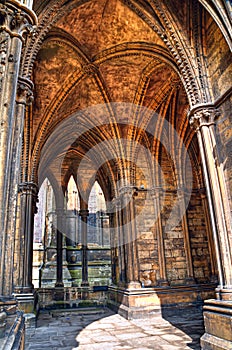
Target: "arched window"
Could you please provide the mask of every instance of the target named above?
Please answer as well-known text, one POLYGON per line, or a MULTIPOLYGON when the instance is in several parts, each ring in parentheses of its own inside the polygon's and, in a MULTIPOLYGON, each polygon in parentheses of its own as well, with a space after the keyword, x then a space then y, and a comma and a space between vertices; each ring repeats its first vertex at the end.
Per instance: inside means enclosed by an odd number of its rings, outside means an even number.
POLYGON ((89 211, 87 231, 88 259, 88 278, 89 284, 94 286, 101 285, 109 285, 111 282, 111 259, 110 238, 109 221, 109 217, 106 212, 106 204, 104 194, 98 182, 95 182, 93 186, 89 196, 88 207, 89 211))
POLYGON ((89 210, 88 225, 88 239, 87 239, 89 247, 93 246, 100 247, 110 247, 109 226, 109 218, 106 214, 106 204, 104 195, 102 190, 98 182, 96 181, 93 186, 89 196, 88 206, 89 210))
POLYGON ((74 179, 72 175, 69 180, 65 197, 66 199, 66 242, 67 246, 75 246, 79 244, 80 242, 80 219, 78 215, 78 211, 80 210, 80 206, 79 195, 77 187, 74 179))

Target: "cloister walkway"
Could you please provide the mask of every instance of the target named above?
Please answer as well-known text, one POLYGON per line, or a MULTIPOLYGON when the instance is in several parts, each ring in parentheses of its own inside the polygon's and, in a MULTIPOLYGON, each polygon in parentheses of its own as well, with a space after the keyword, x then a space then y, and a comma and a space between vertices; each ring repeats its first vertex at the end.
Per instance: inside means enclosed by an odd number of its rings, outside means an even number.
POLYGON ((55 350, 74 350, 78 349, 83 350, 131 350, 135 349, 140 350, 185 350, 189 349, 200 350, 200 337, 203 333, 203 323, 201 313, 187 313, 170 317, 155 316, 147 319, 133 320, 127 320, 106 308, 105 309, 91 310, 74 312, 50 311, 40 313, 36 329, 26 329, 26 350, 40 350, 44 349, 55 350))

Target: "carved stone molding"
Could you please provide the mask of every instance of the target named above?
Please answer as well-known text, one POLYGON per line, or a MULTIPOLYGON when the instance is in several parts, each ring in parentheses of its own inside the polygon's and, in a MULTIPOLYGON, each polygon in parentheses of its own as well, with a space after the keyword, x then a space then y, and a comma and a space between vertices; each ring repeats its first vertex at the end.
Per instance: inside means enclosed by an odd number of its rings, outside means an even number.
POLYGON ((24 194, 32 194, 32 195, 37 197, 38 192, 38 188, 37 184, 36 184, 32 182, 24 182, 19 184, 19 193, 24 194))
POLYGON ((33 91, 32 93, 33 87, 33 82, 28 79, 21 77, 19 77, 18 81, 18 85, 16 101, 19 104, 29 105, 32 104, 34 98, 33 97, 33 91))
POLYGON ((0 4, 0 32, 8 33, 12 37, 17 37, 24 41, 26 35, 33 33, 36 23, 37 25, 37 20, 36 16, 33 11, 19 3, 12 0, 7 2, 7 4, 0 4))
POLYGON ((136 187, 128 185, 126 186, 124 186, 119 189, 119 191, 120 197, 124 197, 124 196, 132 198, 137 191, 136 187))
POLYGON ((18 189, 21 196, 26 196, 24 197, 31 196, 32 196, 32 205, 33 213, 36 214, 37 212, 37 208, 36 204, 38 201, 38 187, 35 183, 31 182, 26 182, 19 184, 18 189))
POLYGON ((220 115, 220 113, 218 109, 211 107, 213 108, 204 108, 200 110, 195 112, 190 118, 190 125, 195 131, 199 130, 202 126, 209 126, 214 124, 215 123, 215 119, 220 115))

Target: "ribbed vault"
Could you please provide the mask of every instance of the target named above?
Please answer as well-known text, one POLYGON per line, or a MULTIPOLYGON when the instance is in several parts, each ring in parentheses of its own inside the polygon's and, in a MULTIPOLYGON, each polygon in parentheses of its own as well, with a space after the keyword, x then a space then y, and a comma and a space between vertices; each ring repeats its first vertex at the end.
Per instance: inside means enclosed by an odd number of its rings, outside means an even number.
MULTIPOLYGON (((51 171, 63 188, 67 187, 67 182, 71 175, 75 175, 82 160, 93 147, 96 153, 91 160, 98 169, 97 175, 104 191, 104 181, 113 193, 108 193, 108 197, 115 196, 115 183, 120 179, 128 176, 127 167, 133 169, 127 181, 132 184, 136 184, 136 173, 133 167, 137 160, 140 150, 135 144, 141 145, 151 152, 153 158, 150 162, 151 183, 156 182, 157 172, 154 163, 159 160, 162 146, 160 140, 161 136, 173 143, 169 150, 171 156, 175 161, 175 166, 186 161, 186 155, 175 149, 174 140, 176 132, 187 148, 191 150, 193 163, 198 159, 198 148, 192 146, 193 133, 189 127, 187 117, 188 107, 195 103, 206 100, 209 95, 206 88, 203 96, 201 87, 204 77, 204 67, 197 64, 196 58, 197 52, 191 51, 191 42, 194 38, 191 28, 192 23, 203 10, 197 2, 194 9, 186 4, 175 9, 175 1, 169 1, 159 5, 156 1, 64 1, 54 1, 35 2, 34 8, 39 18, 39 24, 36 36, 31 39, 23 59, 23 75, 32 75, 35 86, 32 129, 30 127, 31 141, 30 157, 32 166, 28 173, 32 181, 43 181, 46 175, 41 175, 41 168, 51 171), (195 10, 192 20, 187 21, 186 13, 195 10), (101 144, 108 142, 108 149, 101 152, 101 144), (59 174, 56 174, 58 165, 54 165, 54 159, 59 159, 59 174), (70 125, 70 117, 76 119, 76 126, 70 125), (121 139, 132 141, 126 148, 121 139), (122 111, 113 105, 123 103, 122 111), (50 152, 52 145, 55 141, 55 152, 50 152), (127 114, 125 104, 132 106, 127 114), (170 130, 163 131, 166 122, 170 130), (105 106, 100 113, 98 106, 105 106), (94 115, 96 107, 100 115, 94 115)), ((89 179, 91 184, 95 179, 89 179)))

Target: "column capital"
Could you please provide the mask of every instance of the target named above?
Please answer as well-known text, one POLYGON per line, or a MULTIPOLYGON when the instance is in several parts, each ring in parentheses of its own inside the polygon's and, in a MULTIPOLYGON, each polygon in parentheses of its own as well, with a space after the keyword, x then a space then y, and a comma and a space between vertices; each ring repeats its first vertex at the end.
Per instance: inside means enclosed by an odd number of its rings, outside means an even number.
POLYGON ((210 107, 206 108, 207 107, 203 108, 197 109, 195 111, 191 113, 190 111, 189 115, 189 119, 190 125, 195 131, 197 131, 203 126, 209 126, 214 124, 216 119, 220 115, 220 111, 214 107, 210 107))
POLYGON ((32 81, 24 77, 19 77, 18 80, 17 94, 16 101, 19 104, 28 105, 32 104, 34 98, 33 97, 33 89, 34 85, 32 81))
POLYGON ((120 197, 124 197, 124 196, 132 198, 135 194, 136 192, 137 194, 137 189, 136 187, 131 185, 126 185, 128 186, 124 186, 119 189, 119 193, 120 197))
POLYGON ((20 183, 18 186, 19 193, 24 194, 32 194, 32 195, 37 197, 38 192, 38 188, 37 184, 36 184, 32 182, 22 182, 24 183, 20 183))
POLYGON ((29 8, 23 4, 17 1, 13 0, 8 0, 7 3, 0 3, 0 20, 1 18, 0 32, 4 32, 8 33, 12 37, 17 37, 23 41, 25 36, 29 34, 30 35, 33 33, 34 29, 37 24, 37 17, 35 13, 29 8))

